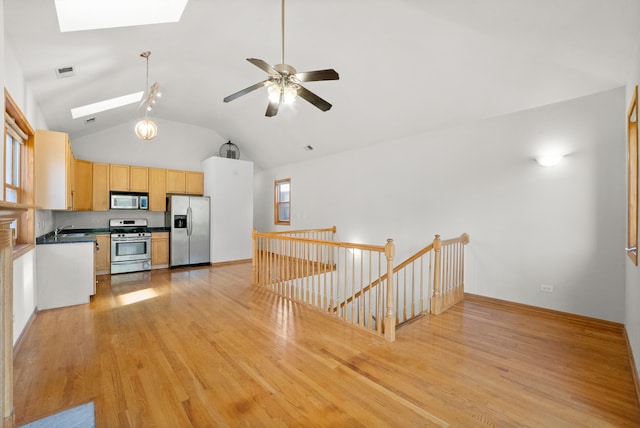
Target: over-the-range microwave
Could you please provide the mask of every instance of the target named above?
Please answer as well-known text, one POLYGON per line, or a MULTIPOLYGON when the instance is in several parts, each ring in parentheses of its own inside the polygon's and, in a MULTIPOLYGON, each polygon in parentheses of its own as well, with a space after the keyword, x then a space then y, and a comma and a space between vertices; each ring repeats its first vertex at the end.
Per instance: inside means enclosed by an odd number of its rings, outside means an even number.
POLYGON ((133 193, 111 192, 110 203, 110 209, 123 209, 148 210, 148 194, 133 193))

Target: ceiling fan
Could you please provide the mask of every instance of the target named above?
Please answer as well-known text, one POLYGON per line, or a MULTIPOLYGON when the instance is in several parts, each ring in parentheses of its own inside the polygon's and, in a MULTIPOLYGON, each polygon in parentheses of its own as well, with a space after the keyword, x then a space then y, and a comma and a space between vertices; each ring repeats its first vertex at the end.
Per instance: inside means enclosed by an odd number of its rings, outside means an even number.
POLYGON ((273 66, 260 59, 250 58, 246 60, 268 73, 267 79, 246 88, 224 98, 223 102, 229 102, 262 87, 268 87, 269 101, 265 116, 271 117, 276 115, 281 103, 289 103, 299 96, 323 111, 328 111, 332 105, 301 85, 302 82, 307 82, 339 79, 339 75, 334 69, 330 69, 302 72, 297 72, 294 67, 285 63, 284 58, 284 41, 285 1, 281 1, 282 12, 281 14, 282 20, 281 32, 282 36, 282 63, 273 66))

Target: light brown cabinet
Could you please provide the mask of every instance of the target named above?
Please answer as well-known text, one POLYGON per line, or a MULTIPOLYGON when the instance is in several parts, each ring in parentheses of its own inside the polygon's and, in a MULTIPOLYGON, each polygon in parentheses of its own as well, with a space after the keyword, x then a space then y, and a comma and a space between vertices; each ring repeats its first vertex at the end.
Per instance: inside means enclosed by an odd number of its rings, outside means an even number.
POLYGON ((43 130, 37 130, 34 141, 34 160, 36 173, 35 178, 35 205, 42 209, 59 210, 72 210, 73 194, 73 156, 67 133, 43 130))
POLYGON ((93 201, 93 173, 92 162, 78 159, 73 159, 73 180, 74 184, 73 189, 73 210, 82 211, 89 211, 92 209, 93 201))
POLYGON ((152 268, 158 268, 167 267, 169 262, 169 232, 153 232, 151 238, 151 262, 152 268))
POLYGON ((148 192, 148 167, 130 166, 129 169, 129 190, 133 192, 148 192))
POLYGON ((178 194, 184 194, 186 189, 186 171, 178 170, 171 170, 167 169, 167 184, 166 193, 171 194, 175 193, 178 194))
POLYGON ((113 191, 138 192, 148 192, 148 168, 144 167, 123 165, 111 164, 110 167, 110 190, 113 191))
POLYGON ((166 193, 171 194, 181 194, 198 195, 200 196, 204 194, 204 173, 199 172, 176 170, 167 170, 167 186, 166 193))
POLYGON ((93 163, 93 175, 92 180, 93 188, 92 197, 93 201, 92 208, 95 211, 108 211, 110 206, 109 189, 109 164, 103 163, 93 163))
POLYGON ((186 171, 186 194, 192 195, 196 195, 200 196, 204 194, 204 172, 198 172, 186 171))
POLYGON ((125 165, 110 164, 110 184, 109 188, 113 191, 129 191, 129 166, 125 165))
POLYGON ((166 188, 167 174, 165 169, 153 168, 149 168, 148 176, 149 178, 149 210, 162 212, 166 211, 166 188))
POLYGON ((95 264, 96 274, 106 274, 110 273, 110 254, 111 250, 110 235, 108 234, 100 234, 96 235, 97 247, 95 264))

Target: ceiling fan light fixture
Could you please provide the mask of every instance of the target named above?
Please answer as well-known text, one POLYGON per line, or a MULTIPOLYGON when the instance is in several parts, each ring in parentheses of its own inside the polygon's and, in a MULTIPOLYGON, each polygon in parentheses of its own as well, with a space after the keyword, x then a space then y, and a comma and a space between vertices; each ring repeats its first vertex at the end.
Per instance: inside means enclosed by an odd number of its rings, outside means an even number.
POLYGON ((151 140, 157 136, 158 129, 156 124, 151 119, 146 118, 139 120, 135 127, 135 132, 137 137, 143 141, 147 141, 151 140))
POLYGON ((293 87, 289 85, 282 86, 280 85, 273 85, 268 88, 268 97, 270 102, 276 103, 280 102, 281 94, 283 94, 282 102, 286 104, 290 104, 294 102, 297 96, 297 90, 293 87))

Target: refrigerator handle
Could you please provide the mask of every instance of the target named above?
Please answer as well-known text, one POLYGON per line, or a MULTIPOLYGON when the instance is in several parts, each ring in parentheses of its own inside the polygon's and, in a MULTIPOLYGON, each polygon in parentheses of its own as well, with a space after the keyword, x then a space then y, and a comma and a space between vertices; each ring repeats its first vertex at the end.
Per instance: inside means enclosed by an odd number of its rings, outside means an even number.
POLYGON ((189 207, 187 209, 187 235, 191 237, 193 225, 192 224, 192 209, 193 208, 189 207))

